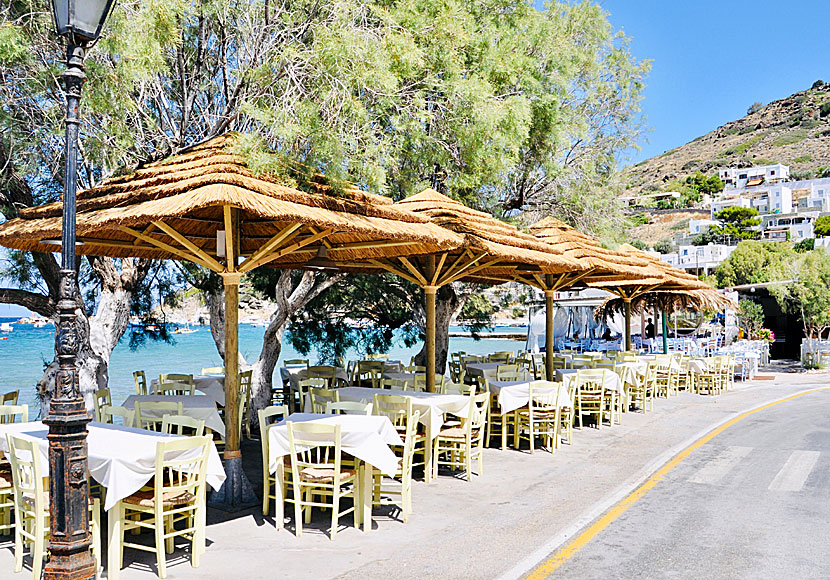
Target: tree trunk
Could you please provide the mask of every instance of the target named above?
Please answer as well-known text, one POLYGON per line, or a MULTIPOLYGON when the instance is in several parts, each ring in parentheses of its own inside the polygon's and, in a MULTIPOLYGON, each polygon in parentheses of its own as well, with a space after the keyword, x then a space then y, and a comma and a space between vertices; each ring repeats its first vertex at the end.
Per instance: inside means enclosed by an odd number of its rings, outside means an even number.
MULTIPOLYGON (((140 259, 122 259, 120 271, 116 266, 115 261, 109 258, 90 258, 90 264, 97 275, 102 286, 95 315, 89 317, 82 303, 76 308, 78 341, 77 365, 79 374, 79 385, 88 409, 93 409, 93 393, 99 389, 106 388, 108 384, 108 366, 112 352, 128 327, 130 311, 134 289, 145 279, 151 261, 140 259)), ((46 405, 54 389, 57 361, 53 360, 46 369, 37 386, 39 393, 46 405)))
MULTIPOLYGON (((468 296, 458 294, 451 283, 440 288, 437 292, 435 309, 436 321, 435 353, 436 359, 435 367, 437 374, 444 374, 448 357, 449 341, 449 328, 452 318, 461 310, 468 296)), ((426 366, 426 343, 415 357, 415 364, 419 366, 426 366)), ((423 302, 415 314, 415 319, 421 328, 425 329, 425 318, 423 302)))

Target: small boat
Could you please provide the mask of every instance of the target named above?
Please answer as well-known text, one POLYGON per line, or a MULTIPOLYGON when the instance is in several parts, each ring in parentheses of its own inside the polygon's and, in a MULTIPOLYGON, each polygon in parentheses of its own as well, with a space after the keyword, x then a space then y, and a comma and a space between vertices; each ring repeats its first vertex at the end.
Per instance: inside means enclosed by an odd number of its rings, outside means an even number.
POLYGON ((174 334, 191 334, 196 332, 199 330, 190 328, 189 323, 188 323, 183 327, 177 328, 174 332, 174 334))
POLYGON ((144 327, 146 331, 151 332, 158 332, 159 330, 158 326, 154 325, 151 324, 144 327))
POLYGON ((44 318, 40 318, 36 319, 34 323, 33 323, 35 328, 40 328, 45 326, 48 324, 48 320, 44 318))
POLYGON ((251 325, 255 327, 266 327, 268 326, 268 322, 263 320, 258 320, 251 322, 251 325))
POLYGON ((5 322, 1 324, 0 325, 0 332, 11 332, 14 330, 13 325, 7 322, 5 322))

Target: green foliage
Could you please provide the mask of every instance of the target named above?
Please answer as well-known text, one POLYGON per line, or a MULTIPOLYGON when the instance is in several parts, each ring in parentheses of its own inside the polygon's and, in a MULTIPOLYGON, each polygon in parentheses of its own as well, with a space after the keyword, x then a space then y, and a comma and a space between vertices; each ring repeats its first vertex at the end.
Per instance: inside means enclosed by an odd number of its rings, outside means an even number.
POLYGON ((644 213, 636 214, 629 216, 632 227, 635 227, 648 224, 650 221, 650 217, 644 213))
POLYGON ((726 157, 734 155, 742 155, 746 153, 750 148, 756 144, 762 139, 764 135, 762 134, 753 137, 746 141, 734 147, 729 148, 719 155, 719 157, 726 157))
POLYGON ((823 237, 830 236, 830 216, 821 216, 816 219, 814 226, 814 233, 816 237, 823 237))
POLYGON ((458 316, 458 319, 466 324, 476 323, 483 324, 489 324, 491 315, 495 313, 496 309, 484 295, 478 293, 470 296, 465 303, 458 316))
POLYGON ((799 255, 785 264, 785 273, 790 283, 770 286, 770 291, 784 311, 801 317, 806 337, 819 337, 830 325, 830 255, 822 247, 799 255))
POLYGON ((755 208, 733 207, 728 207, 715 214, 715 218, 719 223, 711 227, 705 232, 696 236, 693 240, 693 245, 705 245, 709 243, 724 243, 736 240, 750 240, 757 239, 761 233, 751 228, 759 225, 761 221, 755 208))
POLYGON ((747 112, 747 116, 755 113, 759 111, 764 107, 763 103, 759 102, 755 102, 748 108, 747 112))
POLYGON ((793 159, 793 163, 807 163, 813 160, 813 159, 812 155, 807 154, 805 155, 799 156, 793 159))
POLYGON ((823 118, 827 117, 830 113, 830 101, 828 101, 823 103, 820 107, 820 117, 823 118))
POLYGON ((738 244, 736 248, 724 262, 719 265, 715 272, 717 287, 722 288, 740 285, 763 283, 785 279, 785 264, 795 259, 795 252, 789 244, 773 242, 743 241, 738 244))
POLYGON ((653 247, 654 250, 662 254, 669 254, 674 252, 676 248, 671 238, 664 238, 655 243, 653 247))
POLYGON ((755 339, 764 322, 764 313, 761 305, 751 300, 741 299, 739 303, 738 317, 740 325, 749 339, 755 339))
POLYGON ((642 250, 646 251, 650 249, 648 245, 644 242, 642 240, 636 239, 630 242, 631 245, 636 248, 642 250))
POLYGON ((810 135, 806 129, 797 129, 783 134, 774 139, 771 146, 778 147, 790 145, 798 143, 810 135))
POLYGON ((814 250, 815 248, 815 238, 806 238, 793 244, 793 248, 795 252, 801 253, 814 250))

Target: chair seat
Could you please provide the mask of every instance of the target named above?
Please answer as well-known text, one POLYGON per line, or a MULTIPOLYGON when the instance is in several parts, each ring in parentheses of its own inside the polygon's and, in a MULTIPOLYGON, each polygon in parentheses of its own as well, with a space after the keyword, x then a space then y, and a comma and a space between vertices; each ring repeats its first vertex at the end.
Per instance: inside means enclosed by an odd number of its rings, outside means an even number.
MULTIPOLYGON (((302 481, 313 483, 333 483, 335 474, 335 470, 332 468, 318 468, 306 467, 300 473, 300 477, 302 481)), ((341 481, 343 480, 347 480, 355 475, 355 470, 349 469, 341 469, 340 474, 341 481)))
MULTIPOLYGON (((197 499, 195 495, 189 492, 168 492, 163 495, 162 500, 164 507, 172 507, 185 505, 190 503, 197 499)), ((123 499, 124 503, 146 507, 155 507, 155 496, 154 491, 148 490, 141 490, 123 499)))
MULTIPOLYGON (((466 437, 466 430, 462 427, 453 427, 441 430, 439 433, 439 438, 450 439, 457 439, 464 440, 466 437)), ((477 429, 472 429, 472 438, 475 439, 478 431, 477 429)))
MULTIPOLYGON (((534 410, 533 415, 535 419, 539 419, 546 418, 555 419, 556 415, 556 410, 534 410)), ((520 416, 529 418, 530 414, 530 410, 523 410, 518 412, 520 416)))
POLYGON ((0 473, 0 490, 13 488, 13 481, 11 473, 0 473))
MULTIPOLYGON (((30 493, 24 493, 22 497, 23 502, 33 509, 35 506, 35 497, 30 493)), ((48 513, 50 504, 48 491, 44 491, 42 499, 43 501, 42 505, 45 513, 48 513)), ((92 506, 95 498, 89 498, 89 505, 92 506)), ((4 489, 2 485, 0 485, 0 489, 4 489)), ((2 480, 0 477, 0 481, 2 480)))

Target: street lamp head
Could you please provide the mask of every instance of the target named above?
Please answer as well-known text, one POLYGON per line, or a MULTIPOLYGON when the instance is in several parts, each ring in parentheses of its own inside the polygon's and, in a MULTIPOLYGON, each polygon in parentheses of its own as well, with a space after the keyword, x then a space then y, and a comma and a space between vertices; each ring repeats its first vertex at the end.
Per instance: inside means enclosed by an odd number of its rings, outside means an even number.
POLYGON ((53 13, 57 34, 82 45, 91 45, 99 38, 104 23, 112 7, 114 0, 52 0, 53 13))

